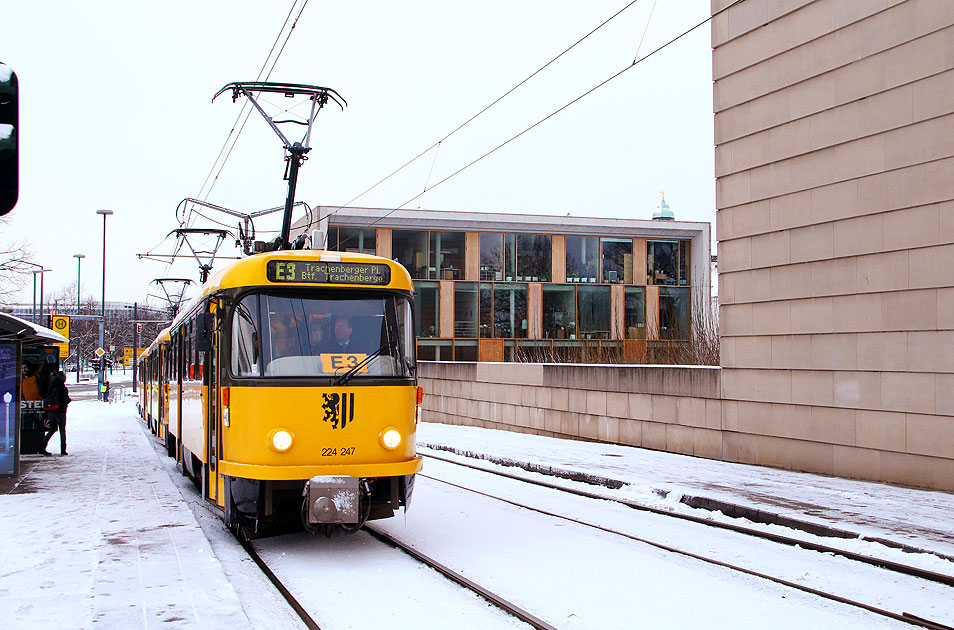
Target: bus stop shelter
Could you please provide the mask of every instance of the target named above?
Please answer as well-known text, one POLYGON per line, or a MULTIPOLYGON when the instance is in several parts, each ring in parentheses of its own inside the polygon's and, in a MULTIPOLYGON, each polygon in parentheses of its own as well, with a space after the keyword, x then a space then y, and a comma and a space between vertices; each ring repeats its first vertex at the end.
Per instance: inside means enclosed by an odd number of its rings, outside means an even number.
POLYGON ((59 368, 58 348, 52 344, 69 342, 66 337, 48 328, 5 313, 0 313, 0 476, 13 476, 19 472, 19 454, 38 452, 42 442, 44 413, 42 409, 42 398, 36 399, 36 385, 59 368), (30 366, 30 378, 35 379, 30 400, 24 400, 24 369, 25 364, 30 366))

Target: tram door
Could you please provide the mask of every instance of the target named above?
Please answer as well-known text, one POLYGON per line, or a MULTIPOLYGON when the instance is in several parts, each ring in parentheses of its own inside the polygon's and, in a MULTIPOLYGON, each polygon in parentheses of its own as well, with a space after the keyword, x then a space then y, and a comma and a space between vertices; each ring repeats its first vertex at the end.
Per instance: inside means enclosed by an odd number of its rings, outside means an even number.
POLYGON ((207 360, 204 371, 204 375, 208 389, 206 450, 208 454, 207 497, 212 501, 223 507, 221 486, 223 481, 218 473, 218 462, 221 451, 221 443, 220 378, 219 372, 221 341, 219 328, 216 324, 217 318, 217 303, 213 300, 209 305, 210 316, 206 320, 208 326, 211 330, 212 347, 210 352, 206 353, 207 360))

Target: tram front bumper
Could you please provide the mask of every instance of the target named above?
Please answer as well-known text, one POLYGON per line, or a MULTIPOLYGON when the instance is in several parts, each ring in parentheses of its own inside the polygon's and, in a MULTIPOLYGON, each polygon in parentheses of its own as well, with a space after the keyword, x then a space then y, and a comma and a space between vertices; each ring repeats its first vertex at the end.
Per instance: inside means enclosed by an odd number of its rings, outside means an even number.
POLYGON ((330 476, 314 476, 306 483, 303 491, 308 507, 308 523, 313 524, 329 524, 336 523, 353 524, 359 522, 359 506, 360 502, 359 479, 352 477, 330 476))

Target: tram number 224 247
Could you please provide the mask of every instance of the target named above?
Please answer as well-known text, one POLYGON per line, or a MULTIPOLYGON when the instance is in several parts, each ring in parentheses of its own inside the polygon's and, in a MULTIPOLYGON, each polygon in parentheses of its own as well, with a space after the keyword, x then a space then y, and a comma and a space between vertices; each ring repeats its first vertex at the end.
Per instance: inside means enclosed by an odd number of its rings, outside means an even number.
POLYGON ((321 456, 324 457, 340 455, 341 456, 352 456, 355 452, 355 447, 351 446, 352 447, 343 447, 339 448, 335 447, 327 447, 321 449, 321 456))

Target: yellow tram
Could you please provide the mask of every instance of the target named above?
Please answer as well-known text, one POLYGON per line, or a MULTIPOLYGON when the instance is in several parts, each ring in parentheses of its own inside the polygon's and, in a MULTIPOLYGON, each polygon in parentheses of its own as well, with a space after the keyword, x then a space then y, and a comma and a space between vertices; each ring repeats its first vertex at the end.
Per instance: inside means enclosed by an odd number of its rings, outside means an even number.
POLYGON ((168 327, 159 332, 156 338, 141 354, 138 359, 139 365, 138 374, 140 398, 140 412, 154 434, 165 441, 167 433, 165 429, 168 398, 163 396, 164 390, 161 377, 165 355, 164 351, 167 347, 171 337, 168 327))
POLYGON ((367 520, 389 517, 410 503, 415 473, 421 469, 421 459, 416 453, 416 426, 419 419, 422 392, 417 383, 411 277, 401 265, 384 258, 360 254, 302 250, 273 252, 247 257, 212 275, 198 296, 142 355, 142 409, 186 474, 220 511, 229 526, 257 533, 270 524, 296 519, 310 530, 340 526, 353 531, 367 520))

